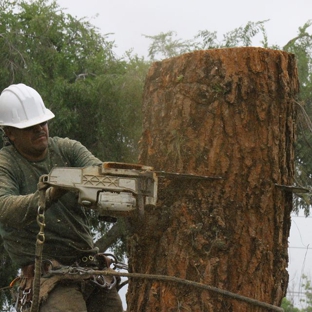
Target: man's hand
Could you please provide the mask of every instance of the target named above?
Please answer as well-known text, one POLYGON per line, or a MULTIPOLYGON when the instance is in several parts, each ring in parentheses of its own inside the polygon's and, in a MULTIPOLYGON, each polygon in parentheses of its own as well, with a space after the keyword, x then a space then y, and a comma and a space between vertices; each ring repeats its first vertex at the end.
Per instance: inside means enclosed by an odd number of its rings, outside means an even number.
POLYGON ((59 201, 57 200, 68 192, 68 191, 62 188, 57 187, 53 186, 50 186, 46 191, 46 203, 49 207, 52 203, 59 201))

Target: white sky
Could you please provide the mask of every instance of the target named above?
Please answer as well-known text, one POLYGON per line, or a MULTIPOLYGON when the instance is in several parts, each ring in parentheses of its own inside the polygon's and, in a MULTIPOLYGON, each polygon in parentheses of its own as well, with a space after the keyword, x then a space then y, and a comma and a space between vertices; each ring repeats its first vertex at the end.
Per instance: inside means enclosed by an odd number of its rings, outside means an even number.
POLYGON ((115 33, 110 38, 114 40, 118 48, 116 52, 118 56, 122 56, 125 51, 133 48, 135 53, 146 56, 150 40, 143 37, 142 34, 149 35, 157 35, 162 32, 177 31, 177 38, 185 39, 191 39, 201 30, 217 31, 219 40, 227 32, 246 25, 249 21, 254 22, 269 20, 265 25, 270 45, 277 44, 281 47, 298 34, 298 28, 312 18, 312 0, 306 0, 222 0, 94 0, 57 0, 58 4, 68 13, 76 17, 87 17, 93 25, 98 26, 102 34, 115 33))
MULTIPOLYGON (((249 21, 254 22, 266 20, 265 27, 270 45, 276 44, 282 46, 298 34, 298 28, 304 25, 308 20, 312 19, 312 0, 223 0, 97 0, 57 0, 58 4, 68 13, 78 18, 87 17, 93 25, 97 26, 102 34, 115 33, 110 37, 118 47, 115 51, 120 58, 127 50, 132 49, 140 56, 147 56, 150 40, 144 38, 142 34, 154 36, 162 32, 177 31, 177 37, 184 40, 191 39, 201 30, 216 31, 220 40, 222 35, 241 26, 245 26, 249 21)), ((290 256, 289 268, 290 276, 290 285, 295 284, 294 292, 299 290, 298 282, 302 273, 312 274, 312 250, 307 249, 310 245, 312 249, 312 218, 307 219, 294 217, 291 231, 289 252, 290 256)))
POLYGON ((302 274, 307 275, 311 282, 312 278, 312 216, 305 218, 302 212, 300 212, 299 216, 292 214, 292 220, 291 231, 289 239, 289 267, 288 269, 290 277, 289 280, 289 289, 291 292, 295 292, 294 294, 289 292, 289 296, 292 296, 295 302, 297 307, 304 308, 306 305, 300 304, 299 299, 303 297, 298 293, 304 290, 301 286, 301 278, 302 274))

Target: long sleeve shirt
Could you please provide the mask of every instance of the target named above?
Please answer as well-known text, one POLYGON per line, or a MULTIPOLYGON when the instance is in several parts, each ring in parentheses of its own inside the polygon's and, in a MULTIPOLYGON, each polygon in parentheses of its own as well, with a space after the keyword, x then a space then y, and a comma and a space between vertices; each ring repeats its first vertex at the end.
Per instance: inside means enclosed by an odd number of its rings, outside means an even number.
MULTIPOLYGON (((36 220, 38 208, 39 194, 37 187, 40 176, 47 174, 55 167, 84 167, 94 165, 99 165, 103 162, 94 156, 80 142, 64 138, 49 138, 48 153, 44 160, 36 162, 28 161, 11 145, 4 147, 0 150, 0 234, 3 238, 4 246, 12 260, 21 267, 34 262, 36 237, 39 231, 39 227, 36 220)), ((66 265, 71 264, 79 258, 96 251, 94 246, 87 216, 84 208, 78 205, 76 193, 68 192, 46 210, 45 215, 45 240, 43 250, 43 259, 54 259, 66 265)))

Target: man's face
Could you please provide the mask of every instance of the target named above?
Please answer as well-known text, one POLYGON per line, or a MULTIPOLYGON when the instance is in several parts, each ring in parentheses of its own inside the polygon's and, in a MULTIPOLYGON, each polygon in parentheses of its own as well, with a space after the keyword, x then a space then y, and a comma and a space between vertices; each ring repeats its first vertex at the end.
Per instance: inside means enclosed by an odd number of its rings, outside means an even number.
POLYGON ((48 146, 48 141, 49 133, 48 126, 47 122, 43 122, 43 123, 30 127, 22 129, 11 127, 5 127, 5 132, 6 134, 17 150, 17 151, 27 159, 31 161, 38 161, 44 159, 46 155, 48 146))

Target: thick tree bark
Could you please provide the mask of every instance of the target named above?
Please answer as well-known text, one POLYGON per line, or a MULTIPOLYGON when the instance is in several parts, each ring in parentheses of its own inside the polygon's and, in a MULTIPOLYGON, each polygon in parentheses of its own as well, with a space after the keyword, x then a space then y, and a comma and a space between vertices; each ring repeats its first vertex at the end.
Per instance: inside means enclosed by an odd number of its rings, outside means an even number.
MULTIPOLYGON (((288 241, 292 203, 292 195, 274 184, 289 185, 293 184, 294 166, 295 109, 294 101, 299 85, 294 55, 279 51, 260 48, 230 48, 194 52, 152 64, 147 76, 144 93, 144 120, 141 146, 140 163, 153 166, 157 170, 211 176, 223 176, 222 180, 203 181, 162 179, 159 186, 159 198, 157 208, 147 209, 143 220, 130 219, 133 234, 129 240, 129 263, 131 272, 169 275, 203 283, 278 306, 287 290, 288 241)), ((206 291, 170 283, 146 281, 131 279, 128 290, 128 311, 264 311, 264 309, 206 291)))

